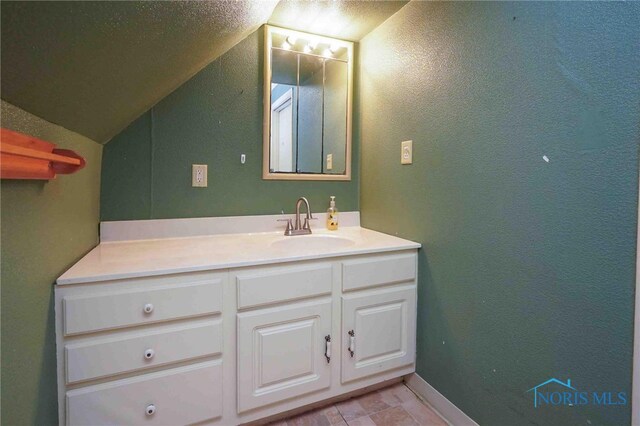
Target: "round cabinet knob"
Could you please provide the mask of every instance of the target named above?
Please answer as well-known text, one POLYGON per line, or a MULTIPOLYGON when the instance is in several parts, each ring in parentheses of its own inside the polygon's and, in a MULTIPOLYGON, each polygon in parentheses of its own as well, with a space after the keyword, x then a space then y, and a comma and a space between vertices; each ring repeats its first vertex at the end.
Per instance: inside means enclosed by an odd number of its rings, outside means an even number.
POLYGON ((144 353, 144 357, 147 359, 152 359, 154 357, 155 353, 156 352, 152 349, 146 349, 144 353))
POLYGON ((143 309, 144 313, 149 314, 153 312, 154 308, 153 304, 149 303, 150 304, 145 304, 143 309))
POLYGON ((147 416, 152 416, 156 411, 156 406, 153 404, 151 404, 146 407, 146 411, 145 412, 147 416))

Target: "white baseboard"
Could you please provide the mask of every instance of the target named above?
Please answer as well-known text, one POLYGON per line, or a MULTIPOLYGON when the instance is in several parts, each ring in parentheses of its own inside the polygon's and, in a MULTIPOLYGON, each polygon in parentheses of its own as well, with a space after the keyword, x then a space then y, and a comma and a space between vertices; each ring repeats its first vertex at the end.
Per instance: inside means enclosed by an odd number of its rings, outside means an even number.
POLYGON ((453 426, 478 426, 478 424, 439 392, 416 373, 404 377, 405 383, 413 392, 430 405, 453 426))

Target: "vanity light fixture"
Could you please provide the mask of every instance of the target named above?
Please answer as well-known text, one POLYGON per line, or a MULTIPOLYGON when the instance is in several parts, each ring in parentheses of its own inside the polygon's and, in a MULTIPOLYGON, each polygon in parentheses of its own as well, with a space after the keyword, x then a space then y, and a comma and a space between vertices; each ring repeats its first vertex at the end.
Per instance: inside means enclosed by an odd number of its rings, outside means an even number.
POLYGON ((297 37, 293 35, 289 35, 285 40, 285 41, 283 44, 283 48, 287 50, 291 49, 292 46, 294 46, 297 40, 297 37))
POLYGON ((285 40, 283 43, 282 48, 286 50, 290 50, 295 44, 297 40, 297 39, 295 36, 291 35, 289 35, 285 40))
POLYGON ((318 44, 318 40, 312 39, 310 39, 306 45, 304 47, 303 51, 308 54, 312 52, 317 48, 318 44))

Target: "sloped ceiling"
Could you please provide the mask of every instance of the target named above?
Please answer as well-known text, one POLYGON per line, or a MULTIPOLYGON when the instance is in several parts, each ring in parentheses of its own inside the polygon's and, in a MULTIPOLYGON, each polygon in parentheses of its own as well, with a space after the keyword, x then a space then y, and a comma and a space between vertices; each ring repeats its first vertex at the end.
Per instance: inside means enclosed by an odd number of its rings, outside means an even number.
POLYGON ((281 26, 357 41, 403 6, 405 1, 298 1, 256 0, 252 1, 182 1, 76 2, 54 1, 45 2, 1 1, 1 98, 33 114, 102 143, 107 142, 135 119, 201 69, 266 22, 281 26))
POLYGON ((354 41, 358 41, 405 5, 408 1, 315 1, 281 0, 275 9, 269 20, 270 24, 307 32, 354 41))

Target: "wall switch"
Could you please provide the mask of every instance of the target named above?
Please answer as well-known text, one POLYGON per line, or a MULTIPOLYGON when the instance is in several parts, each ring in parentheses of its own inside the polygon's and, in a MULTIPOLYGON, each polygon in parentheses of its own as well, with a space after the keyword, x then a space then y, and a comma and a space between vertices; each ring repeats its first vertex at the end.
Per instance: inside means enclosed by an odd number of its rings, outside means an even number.
POLYGON ((193 164, 192 167, 192 187, 207 187, 207 165, 203 165, 193 164))
POLYGON ((409 141, 403 141, 401 144, 401 164, 412 164, 412 140, 407 140, 409 141))
POLYGON ((328 170, 332 170, 333 166, 332 165, 332 154, 327 154, 326 163, 326 169, 328 170))

